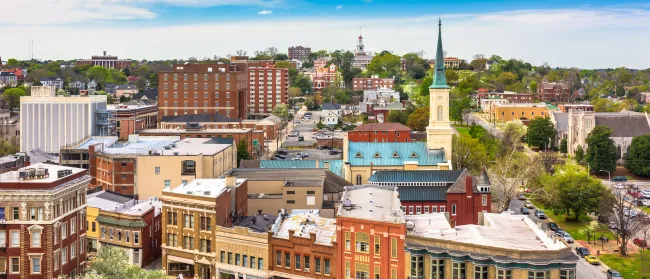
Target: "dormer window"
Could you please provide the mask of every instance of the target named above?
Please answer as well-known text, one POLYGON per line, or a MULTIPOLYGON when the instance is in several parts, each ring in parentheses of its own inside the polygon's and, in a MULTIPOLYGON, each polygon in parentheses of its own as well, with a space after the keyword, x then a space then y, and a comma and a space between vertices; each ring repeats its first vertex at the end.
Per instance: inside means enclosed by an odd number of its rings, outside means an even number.
POLYGON ((357 152, 355 156, 353 157, 356 158, 363 158, 362 154, 360 153, 362 152, 357 152))
POLYGON ((411 153, 410 158, 418 158, 418 154, 417 156, 416 152, 412 152, 412 155, 411 153))
POLYGON ((395 151, 394 152, 392 155, 392 158, 400 158, 399 154, 395 151))
POLYGON ((381 154, 380 156, 379 152, 376 152, 373 156, 373 158, 381 158, 381 154))

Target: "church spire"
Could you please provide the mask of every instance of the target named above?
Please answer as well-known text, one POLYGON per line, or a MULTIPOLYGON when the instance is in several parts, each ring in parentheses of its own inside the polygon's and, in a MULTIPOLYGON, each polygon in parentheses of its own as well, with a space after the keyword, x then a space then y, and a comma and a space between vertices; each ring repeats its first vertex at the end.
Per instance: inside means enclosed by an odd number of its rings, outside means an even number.
POLYGON ((439 88, 446 89, 450 87, 447 84, 444 63, 444 56, 442 44, 441 29, 441 21, 439 18, 439 27, 437 47, 435 65, 433 82, 429 88, 439 88))

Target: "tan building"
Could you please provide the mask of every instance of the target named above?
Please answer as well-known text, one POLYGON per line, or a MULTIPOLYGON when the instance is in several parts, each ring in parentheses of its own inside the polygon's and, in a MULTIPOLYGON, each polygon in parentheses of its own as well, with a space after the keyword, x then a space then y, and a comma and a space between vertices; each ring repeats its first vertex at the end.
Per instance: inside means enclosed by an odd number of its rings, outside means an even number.
POLYGON ((296 209, 319 209, 322 216, 333 218, 335 210, 345 186, 351 186, 351 184, 333 173, 325 169, 274 169, 256 168, 252 169, 236 168, 227 173, 240 178, 248 179, 248 206, 251 211, 263 210, 262 212, 276 213, 284 207, 289 213, 296 209))
POLYGON ((544 103, 508 103, 500 104, 498 103, 493 105, 492 109, 492 113, 491 117, 493 121, 504 122, 515 120, 521 120, 525 122, 537 117, 549 117, 547 105, 544 103))
MULTIPOLYGON (((177 276, 181 274, 186 277, 216 278, 215 265, 219 259, 216 252, 216 226, 230 227, 234 224, 233 220, 248 215, 246 198, 247 194, 247 180, 229 176, 224 179, 197 179, 188 183, 182 184, 172 189, 168 188, 164 190, 160 199, 163 203, 162 258, 163 272, 171 276, 177 276)), ((232 251, 229 255, 232 259, 232 251)))

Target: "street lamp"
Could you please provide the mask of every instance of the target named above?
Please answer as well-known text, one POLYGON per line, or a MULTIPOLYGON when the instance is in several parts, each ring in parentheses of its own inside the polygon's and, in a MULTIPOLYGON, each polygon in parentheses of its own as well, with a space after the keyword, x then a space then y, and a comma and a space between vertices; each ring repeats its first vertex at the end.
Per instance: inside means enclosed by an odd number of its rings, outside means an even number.
POLYGON ((608 174, 608 186, 611 187, 611 175, 610 171, 604 170, 599 170, 602 172, 607 172, 608 174))

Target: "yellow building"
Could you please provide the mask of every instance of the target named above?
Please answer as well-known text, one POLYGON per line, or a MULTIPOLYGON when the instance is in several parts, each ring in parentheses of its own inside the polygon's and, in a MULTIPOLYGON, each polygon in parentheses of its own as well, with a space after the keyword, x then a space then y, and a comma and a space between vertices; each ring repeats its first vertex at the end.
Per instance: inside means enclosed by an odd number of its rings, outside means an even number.
POLYGON ((549 117, 547 105, 544 103, 506 103, 502 104, 494 104, 492 111, 491 119, 501 122, 505 122, 514 120, 518 120, 527 121, 537 117, 549 117))

